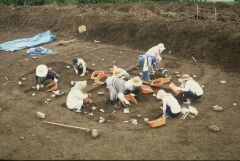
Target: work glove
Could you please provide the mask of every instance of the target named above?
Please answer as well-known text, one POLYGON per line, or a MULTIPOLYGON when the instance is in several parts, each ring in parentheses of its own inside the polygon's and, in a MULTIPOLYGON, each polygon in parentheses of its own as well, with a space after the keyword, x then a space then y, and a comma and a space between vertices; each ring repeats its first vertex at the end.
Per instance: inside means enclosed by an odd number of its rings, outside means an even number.
POLYGON ((131 106, 130 102, 126 100, 125 102, 124 100, 124 104, 126 108, 132 107, 131 106))
POLYGON ((54 78, 54 82, 58 82, 58 79, 54 78))
POLYGON ((37 91, 41 90, 40 89, 40 87, 39 83, 36 87, 37 91))

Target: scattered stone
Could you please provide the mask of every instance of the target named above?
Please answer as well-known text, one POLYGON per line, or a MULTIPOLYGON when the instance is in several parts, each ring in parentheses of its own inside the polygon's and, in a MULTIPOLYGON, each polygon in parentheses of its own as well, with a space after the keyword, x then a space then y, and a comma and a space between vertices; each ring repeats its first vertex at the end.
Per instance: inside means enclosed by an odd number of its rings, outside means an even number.
POLYGON ((52 100, 48 98, 47 101, 51 101, 52 100))
POLYGON ((34 59, 38 59, 38 57, 34 57, 36 56, 32 57, 34 59))
POLYGON ((72 85, 72 87, 75 83, 75 81, 70 81, 70 85, 72 85))
POLYGON ((125 108, 123 113, 126 113, 124 114, 129 113, 130 113, 129 108, 125 108))
POLYGON ((99 110, 99 111, 104 113, 105 111, 102 109, 99 110))
POLYGON ((44 103, 48 104, 49 102, 48 101, 44 101, 44 103))
POLYGON ((138 114, 137 117, 141 117, 143 115, 138 114))
POLYGON ((145 123, 146 122, 149 122, 149 118, 144 118, 145 123))
POLYGON ((92 137, 95 138, 99 136, 99 133, 97 129, 92 129, 92 137))
POLYGON ((93 113, 89 113, 89 116, 93 116, 93 113))
POLYGON ((1 107, 0 109, 0 113, 2 111, 1 107))
POLYGON ((205 86, 203 85, 200 87, 205 88, 205 86))
POLYGON ((87 112, 84 112, 84 114, 87 114, 87 112))
POLYGON ((80 33, 86 32, 86 30, 87 30, 85 25, 82 25, 78 27, 79 34, 80 33))
POLYGON ((95 64, 92 64, 92 66, 95 66, 95 64))
POLYGON ((99 122, 100 124, 105 122, 105 118, 104 117, 100 117, 99 120, 99 122))
POLYGON ((175 71, 175 74, 179 74, 179 72, 177 71, 175 71))
POLYGON ((23 81, 27 80, 27 78, 23 77, 22 80, 23 81))
POLYGON ((25 59, 27 61, 30 59, 25 59))
POLYGON ((18 139, 23 140, 26 138, 24 136, 19 136, 21 137, 18 139))
POLYGON ((138 123, 137 119, 131 119, 130 122, 131 120, 132 124, 137 125, 138 123))
POLYGON ((120 55, 122 53, 120 50, 120 55))
POLYGON ((220 131, 220 127, 216 125, 212 125, 208 127, 210 131, 211 130, 212 132, 216 132, 220 131))
POLYGON ((238 105, 237 104, 235 101, 233 104, 234 107, 238 105))
POLYGON ((96 106, 92 106, 92 110, 96 110, 98 108, 96 106))
POLYGON ((212 107, 214 111, 220 112, 223 111, 223 107, 219 106, 220 105, 216 105, 212 107))
POLYGON ((103 91, 100 91, 99 90, 98 95, 102 95, 106 92, 103 91))
POLYGON ((123 123, 128 123, 130 121, 123 121, 123 123))
POLYGON ((101 59, 104 61, 106 59, 101 59))
POLYGON ((41 112, 37 112, 36 115, 37 117, 41 119, 45 119, 46 118, 45 114, 41 112))
POLYGON ((179 78, 182 76, 178 74, 178 75, 175 76, 179 78))
POLYGON ((193 78, 198 78, 196 77, 198 76, 193 74, 193 78))
POLYGON ((100 43, 100 41, 96 40, 94 40, 94 43, 100 43))
POLYGON ((36 96, 36 94, 34 93, 32 93, 32 96, 36 96))
POLYGON ((227 83, 226 80, 221 80, 220 83, 222 84, 226 84, 227 83))
POLYGON ((153 94, 153 97, 156 97, 157 95, 158 94, 153 94))
POLYGON ((169 50, 169 54, 173 53, 171 52, 173 51, 169 50))
POLYGON ((51 97, 53 97, 53 98, 57 96, 54 94, 52 94, 51 97))
POLYGON ((112 61, 114 63, 117 61, 114 61, 116 60, 112 61))
POLYGON ((21 87, 22 83, 23 85, 22 81, 18 81, 18 83, 21 87))
POLYGON ((69 66, 65 66, 69 69, 72 67, 69 66))

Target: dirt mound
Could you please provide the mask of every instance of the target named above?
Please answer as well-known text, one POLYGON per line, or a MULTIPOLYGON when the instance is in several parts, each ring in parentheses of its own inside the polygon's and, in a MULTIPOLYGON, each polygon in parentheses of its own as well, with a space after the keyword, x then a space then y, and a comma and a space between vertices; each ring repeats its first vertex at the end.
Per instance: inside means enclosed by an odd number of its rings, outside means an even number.
POLYGON ((57 6, 31 7, 19 7, 13 8, 1 6, 0 29, 4 31, 34 30, 41 31, 50 30, 59 36, 84 38, 92 41, 96 39, 102 42, 118 45, 125 45, 132 48, 146 50, 162 41, 166 45, 169 50, 164 53, 170 53, 177 56, 190 58, 194 56, 198 62, 205 62, 220 66, 225 70, 235 71, 239 72, 240 68, 236 68, 240 62, 236 57, 239 53, 240 47, 240 37, 238 36, 240 32, 239 18, 240 12, 240 7, 236 6, 224 5, 220 3, 214 4, 203 4, 199 5, 199 12, 197 21, 196 9, 196 5, 190 4, 187 5, 175 3, 167 4, 157 4, 152 3, 148 4, 125 4, 113 5, 109 4, 97 5, 85 5, 61 7, 57 6), (87 32, 82 34, 78 34, 77 27, 83 24, 87 25, 87 32), (215 7, 217 12, 215 18, 215 7))

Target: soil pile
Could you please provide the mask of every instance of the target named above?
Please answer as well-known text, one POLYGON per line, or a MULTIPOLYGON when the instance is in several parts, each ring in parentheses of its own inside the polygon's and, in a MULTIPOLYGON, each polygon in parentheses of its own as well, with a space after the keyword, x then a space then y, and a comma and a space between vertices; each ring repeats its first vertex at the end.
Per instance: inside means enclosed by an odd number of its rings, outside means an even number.
POLYGON ((240 10, 240 6, 231 6, 219 3, 215 4, 200 4, 198 16, 196 13, 196 4, 180 4, 176 3, 162 4, 156 4, 122 4, 114 5, 110 4, 94 5, 65 6, 23 7, 11 7, 1 6, 0 27, 1 31, 8 31, 31 30, 42 31, 49 30, 61 37, 73 37, 84 38, 90 40, 95 40, 116 45, 125 45, 132 48, 146 50, 162 41, 168 48, 165 52, 176 56, 188 58, 195 57, 198 62, 204 62, 220 66, 225 70, 240 72, 239 64, 240 60, 235 58, 239 55, 240 47, 240 27, 239 22, 240 10), (87 32, 79 34, 77 28, 83 24, 87 26, 87 32))

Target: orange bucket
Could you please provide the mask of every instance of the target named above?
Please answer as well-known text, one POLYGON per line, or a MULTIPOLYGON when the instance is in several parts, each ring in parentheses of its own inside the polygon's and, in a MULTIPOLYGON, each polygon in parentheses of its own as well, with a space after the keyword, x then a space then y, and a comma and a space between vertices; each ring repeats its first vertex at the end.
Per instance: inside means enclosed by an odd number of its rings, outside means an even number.
POLYGON ((95 80, 98 76, 100 73, 104 73, 104 71, 94 71, 91 76, 92 77, 90 78, 95 80))
POLYGON ((169 87, 175 94, 177 96, 183 92, 179 90, 175 87, 177 87, 174 83, 170 83, 169 87))
POLYGON ((134 103, 137 104, 137 101, 134 96, 136 96, 134 94, 130 93, 129 95, 125 95, 125 98, 129 101, 134 103))
POLYGON ((152 93, 154 92, 150 86, 146 85, 142 85, 140 88, 141 93, 145 94, 152 93))
POLYGON ((109 75, 110 74, 103 73, 99 73, 95 80, 96 83, 99 84, 104 84, 105 83, 107 78, 109 75))
POLYGON ((50 92, 58 90, 58 87, 57 82, 53 81, 52 81, 46 86, 47 90, 46 92, 50 92))
POLYGON ((147 124, 151 127, 157 127, 162 126, 166 124, 166 118, 161 117, 161 118, 147 122, 147 124))
POLYGON ((170 77, 165 77, 167 78, 160 78, 156 79, 151 82, 151 86, 159 87, 166 83, 168 83, 172 80, 171 79, 170 77))

